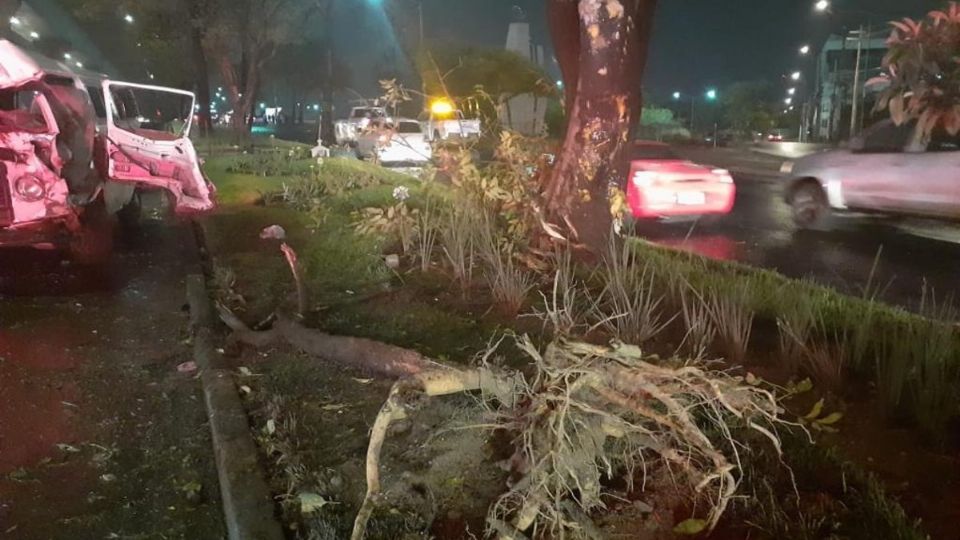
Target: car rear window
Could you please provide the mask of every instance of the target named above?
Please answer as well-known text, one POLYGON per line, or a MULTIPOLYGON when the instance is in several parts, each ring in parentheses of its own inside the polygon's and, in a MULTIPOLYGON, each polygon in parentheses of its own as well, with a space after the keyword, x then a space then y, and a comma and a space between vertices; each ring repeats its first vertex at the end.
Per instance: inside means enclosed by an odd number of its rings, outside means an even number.
POLYGON ((366 117, 371 118, 379 118, 384 116, 383 111, 379 109, 373 108, 360 108, 353 111, 352 118, 362 118, 366 117))
POLYGON ((670 147, 665 145, 637 144, 630 150, 630 160, 674 160, 681 159, 670 147))
POLYGON ((415 122, 400 122, 398 130, 399 133, 404 133, 408 134, 421 133, 422 131, 420 124, 415 122))

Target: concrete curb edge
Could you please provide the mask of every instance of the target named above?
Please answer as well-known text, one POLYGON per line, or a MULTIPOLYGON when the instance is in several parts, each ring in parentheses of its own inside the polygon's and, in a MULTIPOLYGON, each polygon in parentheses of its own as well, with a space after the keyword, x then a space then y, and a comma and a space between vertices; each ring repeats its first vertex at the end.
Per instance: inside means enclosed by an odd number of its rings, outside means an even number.
POLYGON ((191 326, 194 342, 194 359, 201 372, 201 380, 212 438, 228 539, 233 540, 280 540, 284 538, 282 527, 275 514, 275 505, 258 458, 258 453, 242 403, 231 371, 220 366, 214 346, 214 311, 203 275, 193 273, 187 277, 187 299, 190 306, 191 326))

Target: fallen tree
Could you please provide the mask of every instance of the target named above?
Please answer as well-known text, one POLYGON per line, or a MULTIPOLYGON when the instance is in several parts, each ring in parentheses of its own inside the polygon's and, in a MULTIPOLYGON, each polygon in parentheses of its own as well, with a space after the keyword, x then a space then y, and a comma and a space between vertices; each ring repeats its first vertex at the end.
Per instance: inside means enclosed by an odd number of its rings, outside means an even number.
POLYGON ((592 539, 598 529, 589 516, 603 509, 604 480, 623 479, 629 485, 646 474, 649 464, 657 461, 677 472, 677 479, 710 507, 704 518, 692 520, 695 528, 713 528, 737 491, 739 463, 736 450, 746 432, 753 431, 767 438, 779 453, 780 444, 774 429, 783 422, 775 396, 769 391, 722 372, 710 372, 697 366, 660 364, 645 357, 639 348, 622 344, 607 347, 558 340, 541 352, 528 337, 517 338, 518 347, 533 361, 534 373, 530 379, 517 372, 499 370, 486 365, 475 369, 458 369, 441 364, 410 350, 370 340, 328 335, 281 316, 270 330, 254 332, 221 305, 221 318, 233 330, 232 341, 259 347, 285 342, 305 352, 341 365, 357 367, 382 377, 398 378, 372 426, 366 461, 367 492, 355 521, 352 539, 361 540, 381 494, 380 455, 391 423, 405 418, 421 396, 433 397, 479 391, 495 420, 494 425, 514 436, 514 455, 510 460, 515 480, 490 510, 487 520, 489 532, 504 539, 574 536, 592 539))

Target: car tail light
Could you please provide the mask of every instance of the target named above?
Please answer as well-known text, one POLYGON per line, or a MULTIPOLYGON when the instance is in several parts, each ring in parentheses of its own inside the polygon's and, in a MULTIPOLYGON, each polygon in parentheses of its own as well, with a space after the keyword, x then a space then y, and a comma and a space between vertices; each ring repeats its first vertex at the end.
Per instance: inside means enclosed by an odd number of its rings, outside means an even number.
POLYGON ((733 179, 729 171, 725 169, 714 169, 710 172, 715 176, 716 176, 721 183, 733 183, 733 179))
POLYGON ((655 172, 651 171, 645 171, 641 170, 635 172, 632 181, 638 187, 649 187, 655 182, 659 175, 655 172))
POLYGON ((17 179, 14 184, 14 191, 19 198, 27 202, 36 202, 44 199, 46 195, 46 189, 42 181, 35 177, 30 175, 26 175, 17 179))

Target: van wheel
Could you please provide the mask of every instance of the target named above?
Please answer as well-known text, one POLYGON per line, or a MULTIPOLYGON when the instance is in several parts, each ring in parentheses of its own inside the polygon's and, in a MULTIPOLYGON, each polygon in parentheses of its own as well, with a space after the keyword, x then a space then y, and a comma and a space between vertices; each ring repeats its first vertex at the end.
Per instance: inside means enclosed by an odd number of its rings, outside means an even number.
POLYGON ((793 220, 796 226, 802 229, 819 230, 828 230, 828 222, 830 215, 830 210, 826 195, 820 185, 815 182, 805 182, 796 187, 789 200, 793 220))
POLYGON ((121 227, 125 231, 129 230, 134 231, 139 228, 142 212, 142 196, 140 191, 135 191, 130 201, 119 210, 116 214, 121 227))
POLYGON ((80 227, 71 237, 68 249, 68 253, 71 260, 80 265, 98 265, 108 262, 113 252, 113 222, 106 210, 105 205, 101 199, 85 208, 84 212, 80 217, 80 227))

